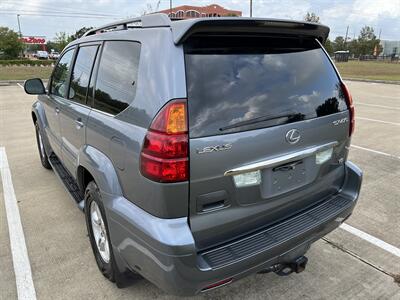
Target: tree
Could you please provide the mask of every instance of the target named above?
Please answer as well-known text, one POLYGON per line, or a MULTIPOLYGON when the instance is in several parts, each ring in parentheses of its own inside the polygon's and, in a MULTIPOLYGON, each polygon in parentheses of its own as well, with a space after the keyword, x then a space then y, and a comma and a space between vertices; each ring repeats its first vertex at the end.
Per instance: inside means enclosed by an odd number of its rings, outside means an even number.
POLYGON ((154 7, 151 3, 147 3, 146 6, 146 8, 142 10, 142 15, 145 15, 154 13, 159 11, 159 7, 161 2, 161 0, 158 0, 155 6, 154 7))
POLYGON ((376 36, 372 27, 368 26, 364 26, 361 30, 357 40, 358 40, 358 49, 357 54, 360 55, 372 55, 377 44, 379 44, 380 40, 376 38, 376 36))
POLYGON ((330 56, 332 56, 334 52, 334 46, 333 44, 329 39, 328 37, 324 44, 324 47, 326 51, 327 51, 330 56))
MULTIPOLYGON (((147 3, 146 6, 146 8, 142 10, 142 15, 152 14, 153 13, 157 11, 158 10, 154 7, 153 6, 151 3, 147 3)), ((157 6, 158 8, 158 5, 157 6)))
POLYGON ((46 45, 49 50, 53 49, 58 52, 62 52, 62 51, 68 43, 81 37, 88 31, 92 29, 94 27, 82 27, 73 34, 71 35, 66 34, 68 33, 62 32, 56 33, 56 38, 52 41, 48 41, 46 45))
POLYGON ((359 57, 365 55, 378 55, 383 50, 380 44, 380 40, 376 36, 372 27, 368 26, 364 26, 360 31, 358 38, 351 40, 347 42, 344 48, 344 39, 342 47, 342 37, 337 37, 334 42, 335 43, 334 47, 335 51, 340 50, 349 50, 351 54, 355 56, 355 57, 359 57))
POLYGON ((81 37, 88 31, 94 28, 92 27, 83 27, 81 28, 74 33, 76 34, 71 35, 70 38, 71 40, 75 40, 81 37))
POLYGON ((372 27, 368 26, 364 26, 361 30, 358 39, 361 40, 371 40, 376 39, 376 35, 374 33, 374 29, 372 27))
POLYGON ((305 21, 310 22, 316 23, 320 23, 320 18, 313 12, 307 12, 307 13, 304 18, 305 21))
POLYGON ((6 27, 0 27, 0 57, 4 59, 12 59, 17 58, 24 48, 24 44, 20 41, 18 33, 6 27))
POLYGON ((53 50, 57 52, 60 52, 64 49, 60 49, 60 48, 59 44, 56 43, 52 41, 47 41, 46 46, 47 50, 49 51, 53 50))
POLYGON ((344 50, 348 50, 346 49, 345 48, 345 40, 343 36, 337 36, 334 41, 334 47, 333 45, 334 52, 344 50))
POLYGON ((65 33, 67 32, 58 32, 60 33, 56 33, 56 37, 54 41, 54 49, 58 51, 59 52, 61 52, 72 40, 71 36, 69 36, 65 33))
POLYGON ((359 55, 359 44, 357 39, 354 39, 350 41, 346 44, 348 45, 347 47, 351 54, 355 56, 356 57, 360 56, 359 55))

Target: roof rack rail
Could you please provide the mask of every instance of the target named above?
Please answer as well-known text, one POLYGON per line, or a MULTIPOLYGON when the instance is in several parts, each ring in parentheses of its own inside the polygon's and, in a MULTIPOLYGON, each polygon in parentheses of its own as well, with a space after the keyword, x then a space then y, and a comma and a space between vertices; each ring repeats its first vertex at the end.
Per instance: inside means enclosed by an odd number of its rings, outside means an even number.
POLYGON ((129 28, 136 27, 144 28, 155 27, 169 27, 171 24, 171 20, 166 14, 158 13, 156 14, 151 14, 142 16, 135 18, 131 18, 118 21, 110 23, 100 27, 92 29, 86 32, 82 37, 83 37, 110 30, 125 30, 129 28), (134 24, 135 23, 139 23, 133 26, 129 26, 129 24, 134 24))

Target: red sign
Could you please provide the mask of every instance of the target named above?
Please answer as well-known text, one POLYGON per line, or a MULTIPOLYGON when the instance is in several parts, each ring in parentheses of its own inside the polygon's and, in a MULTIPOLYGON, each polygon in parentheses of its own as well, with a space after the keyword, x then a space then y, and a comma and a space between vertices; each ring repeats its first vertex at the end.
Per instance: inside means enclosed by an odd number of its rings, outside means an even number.
POLYGON ((28 37, 23 37, 20 39, 23 43, 28 44, 42 44, 42 45, 46 43, 45 37, 35 37, 32 36, 28 37))

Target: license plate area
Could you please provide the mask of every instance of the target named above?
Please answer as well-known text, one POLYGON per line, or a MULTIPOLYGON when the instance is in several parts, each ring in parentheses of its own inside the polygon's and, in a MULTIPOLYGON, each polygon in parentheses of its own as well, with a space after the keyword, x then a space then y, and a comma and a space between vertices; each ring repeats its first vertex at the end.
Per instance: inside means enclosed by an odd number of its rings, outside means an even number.
POLYGON ((262 170, 262 179, 261 190, 263 198, 269 198, 292 191, 308 184, 316 179, 318 168, 315 162, 315 158, 314 156, 308 157, 301 160, 294 161, 275 167, 262 170))

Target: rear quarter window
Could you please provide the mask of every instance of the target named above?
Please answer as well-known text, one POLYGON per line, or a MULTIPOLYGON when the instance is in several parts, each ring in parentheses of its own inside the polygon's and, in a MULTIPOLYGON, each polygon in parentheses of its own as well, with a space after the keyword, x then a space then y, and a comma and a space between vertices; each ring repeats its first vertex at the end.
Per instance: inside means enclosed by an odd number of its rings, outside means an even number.
POLYGON ((191 138, 236 132, 266 127, 315 118, 339 112, 347 109, 345 100, 338 77, 329 60, 317 42, 313 40, 303 41, 292 39, 262 37, 232 38, 208 37, 191 40, 185 47, 185 57, 187 84, 190 134, 191 138), (264 117, 268 120, 250 125, 240 126, 231 126, 246 121, 264 117), (279 117, 293 113, 294 118, 279 117))
POLYGON ((128 41, 106 41, 103 48, 100 60, 95 89, 95 94, 93 107, 99 110, 115 115, 126 109, 134 99, 136 91, 140 49, 140 43, 128 41))

